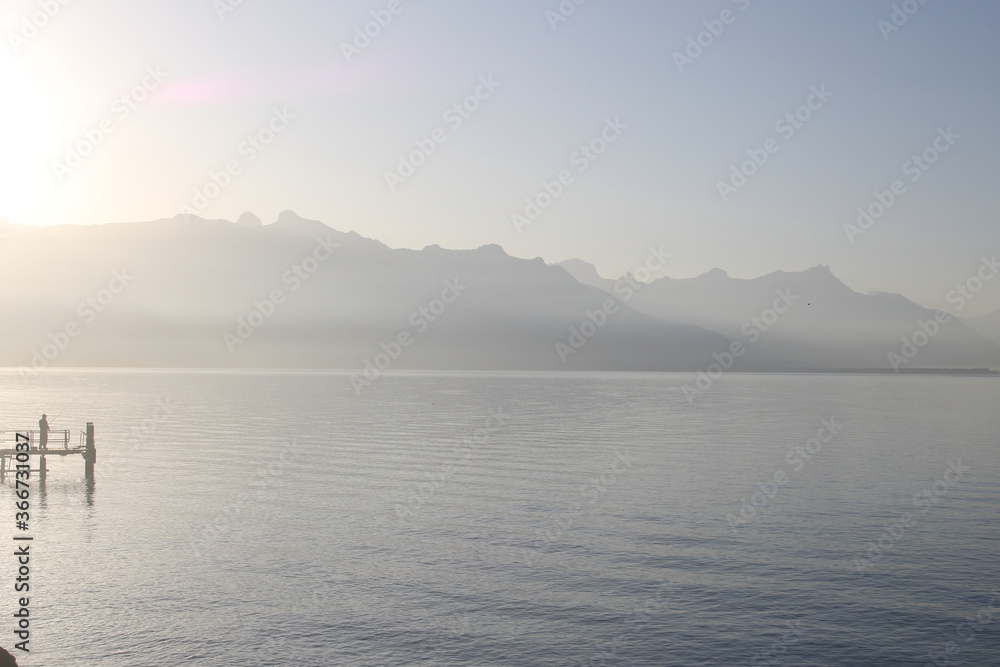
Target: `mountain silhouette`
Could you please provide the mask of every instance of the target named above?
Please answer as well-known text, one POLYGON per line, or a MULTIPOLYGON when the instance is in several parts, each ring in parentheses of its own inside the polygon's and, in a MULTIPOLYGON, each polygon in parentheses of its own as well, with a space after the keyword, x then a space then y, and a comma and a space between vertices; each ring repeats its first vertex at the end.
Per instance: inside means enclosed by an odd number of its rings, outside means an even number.
MULTIPOLYGON (((100 366, 359 369, 377 363, 395 369, 692 371, 704 368, 738 340, 746 349, 735 368, 746 370, 888 367, 893 353, 935 319, 935 313, 894 294, 859 294, 841 283, 826 266, 795 273, 779 271, 751 280, 734 279, 718 268, 692 279, 660 278, 628 294, 580 259, 552 266, 539 259, 516 259, 494 244, 471 250, 447 250, 433 244, 421 250, 399 249, 286 211, 266 225, 248 211, 235 222, 187 216, 144 222, 41 228, 5 223, 0 251, 0 308, 17 316, 0 319, 0 364, 17 367, 100 366), (786 311, 771 320, 775 305, 786 311)), ((907 359, 904 367, 979 368, 1000 365, 1000 346, 953 317, 907 359)))
MULTIPOLYGON (((891 352, 907 360, 899 368, 979 368, 1000 366, 1000 346, 958 318, 925 308, 897 294, 882 293, 862 294, 852 290, 835 277, 828 266, 818 266, 799 272, 778 271, 753 279, 734 279, 718 268, 691 279, 659 278, 637 292, 629 304, 637 310, 663 320, 691 323, 744 343, 747 351, 735 367, 745 370, 773 370, 871 368, 892 368, 891 352), (908 340, 916 352, 910 359, 900 352, 908 340), (776 300, 786 313, 772 313, 776 300)), ((612 284, 574 262, 569 267, 578 278, 598 286, 612 284)))
POLYGON ((540 260, 515 259, 493 244, 474 250, 446 250, 433 245, 422 250, 393 249, 352 232, 345 233, 287 211, 269 225, 238 224, 189 216, 149 222, 39 228, 15 226, 0 253, 0 304, 21 316, 0 325, 4 365, 29 366, 71 321, 81 330, 50 363, 54 365, 340 368, 361 368, 406 333, 413 341, 392 363, 392 369, 652 370, 692 370, 710 361, 712 352, 729 344, 722 335, 687 324, 668 324, 618 303, 612 317, 599 314, 609 295, 573 279, 566 271, 540 260), (606 319, 579 348, 561 356, 557 344, 569 345, 574 330, 589 329, 587 312, 606 319), (129 284, 100 311, 80 305, 107 290, 117 274, 129 284), (236 330, 251 317, 265 320, 244 340, 236 330), (459 292, 440 314, 420 309, 439 308, 450 284, 459 292), (267 303, 278 289, 282 303, 267 303))

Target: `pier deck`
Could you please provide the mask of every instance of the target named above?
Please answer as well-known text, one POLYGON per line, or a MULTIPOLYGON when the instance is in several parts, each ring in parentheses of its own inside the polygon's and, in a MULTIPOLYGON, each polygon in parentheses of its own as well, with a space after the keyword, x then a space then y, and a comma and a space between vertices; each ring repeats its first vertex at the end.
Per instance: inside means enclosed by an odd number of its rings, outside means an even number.
POLYGON ((44 479, 47 471, 45 461, 48 456, 62 456, 81 455, 85 463, 86 476, 92 480, 96 458, 96 450, 94 424, 88 421, 85 431, 81 431, 78 446, 70 447, 71 430, 49 430, 45 449, 39 446, 39 431, 31 429, 0 431, 0 479, 9 472, 14 473, 18 462, 25 465, 33 456, 39 457, 37 470, 44 479))

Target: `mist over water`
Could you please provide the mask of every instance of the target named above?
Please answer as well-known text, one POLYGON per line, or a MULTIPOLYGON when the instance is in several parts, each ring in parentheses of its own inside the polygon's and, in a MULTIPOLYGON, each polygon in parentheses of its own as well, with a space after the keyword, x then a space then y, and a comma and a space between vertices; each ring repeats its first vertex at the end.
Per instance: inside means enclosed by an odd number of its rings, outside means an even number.
MULTIPOLYGON (((23 380, 7 370, 0 374, 5 426, 29 426, 46 410, 58 429, 97 423, 97 483, 88 491, 79 459, 51 461, 45 490, 35 489, 32 667, 203 665, 923 665, 955 642, 952 664, 991 665, 1000 651, 997 544, 1000 468, 996 379, 982 376, 726 375, 692 405, 682 395, 690 374, 387 373, 358 398, 344 372, 56 371, 23 380)), ((0 486, 0 505, 12 507, 10 483, 0 486)))

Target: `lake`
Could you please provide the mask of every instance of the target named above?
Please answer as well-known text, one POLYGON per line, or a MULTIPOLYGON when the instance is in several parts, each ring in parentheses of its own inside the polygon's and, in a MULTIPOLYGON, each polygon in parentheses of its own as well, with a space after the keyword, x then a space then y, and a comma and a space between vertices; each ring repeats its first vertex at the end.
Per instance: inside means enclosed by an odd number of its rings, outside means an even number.
MULTIPOLYGON (((32 667, 240 666, 871 665, 1000 665, 1000 409, 1000 383, 993 377, 893 375, 726 375, 694 397, 694 374, 395 373, 383 376, 358 394, 342 372, 53 371, 26 378, 1 370, 2 429, 33 428, 44 411, 55 429, 81 430, 94 421, 98 455, 94 485, 88 485, 80 457, 52 460, 44 489, 32 478, 31 653, 20 661, 32 667)), ((15 557, 0 560, 3 584, 0 644, 13 651, 15 557)), ((15 501, 10 476, 0 490, 5 539, 13 545, 15 501)))

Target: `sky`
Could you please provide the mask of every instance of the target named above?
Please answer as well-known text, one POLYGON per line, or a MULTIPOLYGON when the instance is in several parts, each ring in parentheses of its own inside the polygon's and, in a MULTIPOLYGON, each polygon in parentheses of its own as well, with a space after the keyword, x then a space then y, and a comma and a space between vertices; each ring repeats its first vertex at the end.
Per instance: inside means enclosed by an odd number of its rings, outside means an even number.
MULTIPOLYGON (((643 263, 653 245, 672 254, 664 275, 691 278, 718 266, 741 279, 824 264, 854 290, 898 292, 927 307, 956 310, 946 297, 1000 250, 996 189, 1000 96, 1000 4, 990 0, 841 0, 715 0, 702 2, 638 0, 349 0, 340 2, 243 0, 6 0, 1 7, 0 217, 35 226, 153 220, 184 212, 232 220, 248 209, 270 223, 283 209, 399 247, 471 248, 498 242, 512 255, 555 262, 574 257, 594 263, 604 276, 619 276, 643 263)), ((1000 281, 989 278, 959 314, 974 315, 1000 309, 1000 281)))

